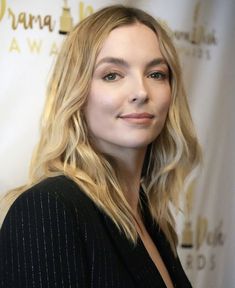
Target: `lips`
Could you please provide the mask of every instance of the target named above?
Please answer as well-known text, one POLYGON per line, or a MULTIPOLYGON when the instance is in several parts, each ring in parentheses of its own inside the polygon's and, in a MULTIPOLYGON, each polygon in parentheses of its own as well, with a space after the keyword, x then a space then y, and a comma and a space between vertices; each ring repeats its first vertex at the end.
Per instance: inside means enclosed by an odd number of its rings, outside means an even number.
POLYGON ((133 113, 120 115, 119 117, 123 119, 151 119, 155 116, 149 113, 143 112, 145 113, 133 113))
POLYGON ((135 113, 123 114, 118 117, 132 127, 134 126, 132 125, 139 127, 145 127, 151 125, 153 121, 154 115, 146 112, 142 112, 144 113, 135 113))

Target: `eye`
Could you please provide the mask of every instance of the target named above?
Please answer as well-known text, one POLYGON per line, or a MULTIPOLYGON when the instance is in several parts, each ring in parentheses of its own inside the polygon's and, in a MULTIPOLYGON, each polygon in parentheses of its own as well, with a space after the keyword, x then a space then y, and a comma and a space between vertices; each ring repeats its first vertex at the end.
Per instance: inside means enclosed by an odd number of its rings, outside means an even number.
POLYGON ((158 80, 164 80, 168 78, 168 74, 165 74, 167 73, 156 71, 158 72, 153 72, 148 75, 148 78, 150 78, 158 80))
POLYGON ((123 77, 119 74, 115 72, 111 72, 107 74, 102 78, 104 81, 110 81, 108 82, 116 81, 122 78, 123 77))

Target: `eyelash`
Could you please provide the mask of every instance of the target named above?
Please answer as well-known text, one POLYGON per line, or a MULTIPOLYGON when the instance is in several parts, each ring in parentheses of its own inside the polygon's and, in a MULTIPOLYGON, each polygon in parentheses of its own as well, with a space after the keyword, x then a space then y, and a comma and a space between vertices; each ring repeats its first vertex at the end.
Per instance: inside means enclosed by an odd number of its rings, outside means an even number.
MULTIPOLYGON (((168 73, 161 72, 157 71, 151 73, 146 77, 161 81, 162 79, 162 81, 168 79, 168 73), (160 75, 160 79, 159 77, 160 75)), ((113 82, 117 80, 117 76, 120 79, 124 77, 119 73, 115 72, 110 72, 106 74, 101 78, 105 81, 109 82, 113 82), (115 76, 115 78, 110 79, 109 77, 111 76, 111 77, 115 76)))
POLYGON ((110 72, 106 74, 101 78, 105 81, 107 81, 112 82, 116 80, 117 80, 116 77, 114 78, 116 79, 108 79, 108 77, 112 76, 120 76, 118 77, 122 78, 124 77, 120 74, 116 72, 110 72))
POLYGON ((154 79, 159 80, 163 80, 168 79, 168 74, 163 72, 155 71, 157 72, 153 72, 151 73, 146 77, 154 79), (157 78, 156 75, 159 75, 160 77, 160 79, 159 78, 158 76, 157 78), (156 76, 154 77, 152 77, 154 75, 156 76))

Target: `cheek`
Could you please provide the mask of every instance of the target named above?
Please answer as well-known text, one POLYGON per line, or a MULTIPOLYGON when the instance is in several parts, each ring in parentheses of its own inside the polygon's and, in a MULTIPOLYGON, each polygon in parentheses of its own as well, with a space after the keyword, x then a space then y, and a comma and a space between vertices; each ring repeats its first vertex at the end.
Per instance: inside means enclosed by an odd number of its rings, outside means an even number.
POLYGON ((170 88, 166 90, 161 94, 161 97, 159 97, 156 104, 159 108, 160 112, 164 114, 167 114, 168 111, 171 103, 171 92, 170 88))
POLYGON ((118 105, 112 95, 109 95, 108 92, 103 89, 102 88, 102 92, 99 92, 98 89, 94 90, 92 89, 90 92, 84 112, 85 112, 85 117, 89 128, 100 126, 102 126, 103 127, 107 125, 109 121, 117 115, 117 109, 118 105), (96 91, 95 93, 92 91, 96 91))
POLYGON ((165 108, 166 112, 168 112, 170 107, 171 101, 171 92, 169 92, 169 93, 165 98, 163 104, 163 105, 165 108))
POLYGON ((105 115, 114 115, 118 113, 118 109, 120 108, 122 103, 119 89, 107 88, 107 86, 97 82, 93 84, 91 88, 89 96, 88 94, 87 108, 87 112, 89 115, 91 111, 94 114, 100 114, 100 115, 103 119, 105 115))
POLYGON ((101 120, 107 115, 111 114, 115 111, 114 102, 108 97, 109 96, 104 94, 100 95, 96 93, 97 94, 89 95, 89 96, 85 112, 85 114, 90 117, 92 117, 93 114, 93 119, 95 115, 100 117, 103 118, 99 120, 101 120))

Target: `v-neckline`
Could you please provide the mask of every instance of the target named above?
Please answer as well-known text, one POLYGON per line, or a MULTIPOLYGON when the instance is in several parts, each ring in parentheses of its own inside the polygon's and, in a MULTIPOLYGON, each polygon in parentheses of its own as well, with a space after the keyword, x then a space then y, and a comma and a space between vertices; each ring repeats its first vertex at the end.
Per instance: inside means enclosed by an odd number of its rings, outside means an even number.
MULTIPOLYGON (((140 192, 141 201, 142 209, 142 216, 144 223, 145 227, 155 246, 158 251, 161 258, 168 272, 174 287, 176 281, 175 276, 176 278, 175 271, 175 266, 173 263, 176 261, 175 256, 170 245, 158 223, 153 219, 149 210, 149 208, 147 204, 147 200, 146 196, 144 192, 141 187, 140 192)), ((141 239, 140 240, 144 248, 150 259, 152 264, 158 272, 160 274, 155 264, 151 258, 141 239)))
MULTIPOLYGON (((160 227, 152 217, 148 207, 147 202, 146 196, 143 190, 141 188, 140 192, 142 211, 142 220, 146 230, 148 234, 156 248, 159 255, 160 256, 164 266, 168 273, 172 283, 173 287, 175 287, 175 276, 174 269, 170 269, 172 268, 172 262, 175 260, 171 258, 174 257, 173 251, 171 251, 171 248, 163 232, 160 227)), ((139 235, 138 239, 139 245, 141 245, 146 254, 146 257, 148 257, 150 261, 152 266, 157 272, 161 277, 165 285, 165 287, 167 287, 159 270, 157 266, 154 262, 150 255, 143 241, 139 235)))
MULTIPOLYGON (((113 242, 116 247, 118 252, 125 263, 126 267, 132 275, 133 280, 136 281, 136 287, 141 287, 146 288, 146 279, 148 279, 150 274, 155 284, 157 282, 157 288, 167 288, 162 276, 150 256, 145 246, 140 237, 138 237, 136 246, 131 242, 127 239, 123 232, 120 232, 109 216, 103 213, 102 214, 105 220, 106 227, 108 228, 108 232, 113 242)), ((165 254, 166 251, 162 251, 162 249, 167 250, 162 247, 161 242, 157 237, 162 237, 162 233, 158 225, 154 222, 146 205, 143 203, 143 220, 147 230, 153 242, 158 250, 164 264, 168 272, 174 287, 174 276, 168 265, 167 260, 169 261, 168 257, 165 254)))

